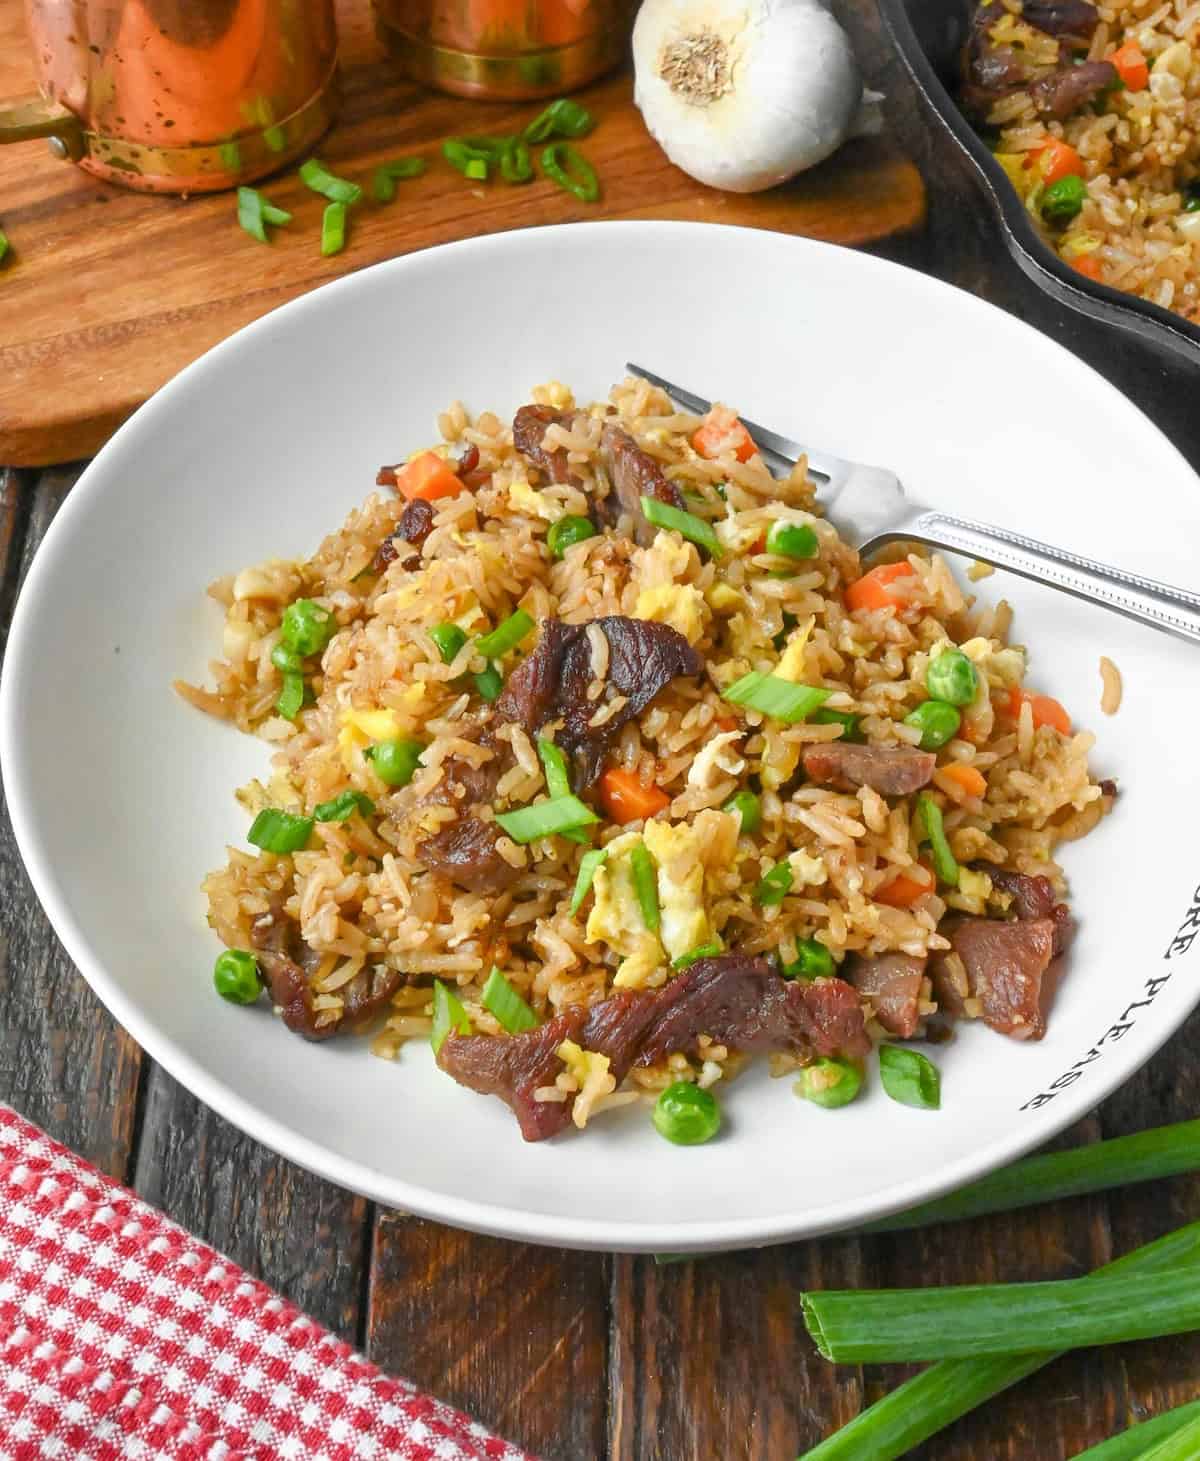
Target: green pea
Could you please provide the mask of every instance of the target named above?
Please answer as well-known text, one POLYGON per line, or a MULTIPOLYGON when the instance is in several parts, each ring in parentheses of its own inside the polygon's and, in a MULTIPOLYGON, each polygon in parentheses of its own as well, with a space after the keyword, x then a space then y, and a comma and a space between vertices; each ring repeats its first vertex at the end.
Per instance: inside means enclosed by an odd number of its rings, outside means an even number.
POLYGON ((972 703, 976 695, 978 686, 978 674, 971 660, 960 649, 950 648, 937 653, 930 661, 926 673, 926 687, 931 697, 955 706, 964 706, 972 703))
POLYGON ((832 1058, 819 1058, 802 1070, 795 1088, 804 1099, 827 1109, 835 1109, 850 1103, 862 1089, 863 1075, 859 1067, 849 1062, 832 1058))
POLYGON ((401 787, 410 783, 420 763, 420 757, 424 748, 418 741, 406 739, 395 739, 378 743, 368 748, 365 753, 382 782, 391 787, 401 787))
POLYGON ((294 650, 289 648, 282 642, 278 642, 271 651, 270 658, 272 665, 283 674, 303 674, 303 657, 294 650))
POLYGON ((753 835, 761 826, 761 802, 759 796, 748 790, 741 790, 734 794, 722 807, 723 812, 740 814, 740 834, 745 835, 753 835))
POLYGON ((547 534, 547 544, 552 555, 556 560, 561 560, 568 548, 595 535, 596 530, 588 518, 575 515, 567 515, 552 524, 547 534))
POLYGON ((670 1085, 661 1092, 655 1104, 653 1119, 656 1130, 666 1139, 679 1145, 694 1145, 706 1142, 716 1135, 721 1125, 720 1108, 711 1093, 691 1083, 679 1081, 670 1085))
POLYGON ((929 751, 937 750, 951 740, 957 733, 961 723, 961 715, 956 707, 943 701, 931 699, 919 706, 904 718, 904 723, 921 731, 920 748, 929 751))
POLYGON ((321 653, 337 630, 337 624, 332 612, 309 599, 299 599, 290 604, 284 613, 281 626, 281 640, 286 647, 302 657, 306 657, 321 653))
POLYGON ((1069 175, 1058 180, 1046 188, 1042 196, 1040 205, 1042 216, 1050 224, 1065 224, 1075 218, 1081 211, 1088 196, 1088 190, 1082 179, 1074 175, 1069 175))
POLYGON ((477 691, 482 698, 490 704, 500 697, 504 682, 502 675, 494 664, 490 664, 485 670, 474 675, 473 679, 477 691))
POLYGON ((766 536, 766 552, 798 560, 814 559, 819 553, 819 542, 814 531, 809 525, 778 521, 773 523, 766 536))
POLYGON ((1200 179, 1193 179, 1184 185, 1182 211, 1187 212, 1200 211, 1200 179))
POLYGON ((797 942, 797 955, 796 960, 782 964, 782 972, 785 977, 812 979, 820 977, 833 977, 836 967, 833 955, 827 947, 815 938, 807 938, 797 942))
POLYGON ((246 1005, 254 1003, 258 998, 262 987, 256 959, 247 951, 227 948, 214 961, 213 980, 216 991, 224 998, 232 1002, 246 1005))

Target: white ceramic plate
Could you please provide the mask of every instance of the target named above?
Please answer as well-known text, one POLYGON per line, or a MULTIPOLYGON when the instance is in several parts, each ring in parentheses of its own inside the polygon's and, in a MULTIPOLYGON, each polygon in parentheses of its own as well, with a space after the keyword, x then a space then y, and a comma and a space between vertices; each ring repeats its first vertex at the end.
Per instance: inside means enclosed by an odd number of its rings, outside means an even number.
POLYGON ((189 709, 169 688, 174 675, 200 680, 219 643, 219 612, 202 591, 218 575, 271 555, 302 556, 370 490, 376 468, 432 438, 435 413, 452 399, 511 412, 534 383, 558 376, 584 397, 604 394, 631 358, 842 455, 893 466, 920 497, 1194 588, 1198 482, 1167 440, 1100 377, 1044 337, 966 294, 868 256, 769 233, 655 222, 534 230, 474 240, 372 267, 286 306, 210 352, 135 414, 80 479, 38 554, 16 611, 0 700, 0 752, 16 833, 36 889, 68 951, 117 1019, 186 1086, 246 1131, 305 1166, 375 1199, 460 1225, 530 1240, 610 1249, 685 1250, 768 1243, 853 1224, 931 1197, 1020 1155, 1090 1108, 1152 1054, 1197 1002, 1197 863, 1187 813, 1200 799, 1194 727, 1200 714, 1200 658, 1181 644, 1055 593, 996 575, 980 587, 1017 605, 1016 636, 1032 648, 1031 684, 1054 692, 1099 738, 1094 765, 1122 782, 1117 812, 1095 835, 1065 852, 1081 929, 1041 1044, 1023 1045, 976 1027, 939 1051, 944 1105, 937 1114, 894 1105, 878 1089, 839 1113, 812 1108, 757 1068, 722 1092, 727 1128, 702 1149, 675 1148, 656 1136, 644 1108, 600 1118, 586 1133, 526 1146, 508 1109, 441 1076, 424 1045, 409 1045, 394 1065, 370 1057, 361 1041, 306 1045, 261 1006, 248 1012, 214 996, 209 973, 218 945, 206 926, 199 881, 246 832, 232 790, 267 766, 268 748, 189 709), (1121 666, 1126 701, 1114 720, 1099 715, 1099 654, 1121 666))

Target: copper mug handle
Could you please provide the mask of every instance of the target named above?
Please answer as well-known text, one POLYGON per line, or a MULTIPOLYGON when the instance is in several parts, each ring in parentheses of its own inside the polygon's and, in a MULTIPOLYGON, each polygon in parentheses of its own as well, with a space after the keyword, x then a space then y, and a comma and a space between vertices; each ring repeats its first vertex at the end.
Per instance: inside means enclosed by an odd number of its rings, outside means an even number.
POLYGON ((31 97, 0 106, 0 144, 47 138, 55 154, 66 160, 77 161, 81 159, 85 151, 82 125, 74 113, 65 107, 41 97, 31 97))

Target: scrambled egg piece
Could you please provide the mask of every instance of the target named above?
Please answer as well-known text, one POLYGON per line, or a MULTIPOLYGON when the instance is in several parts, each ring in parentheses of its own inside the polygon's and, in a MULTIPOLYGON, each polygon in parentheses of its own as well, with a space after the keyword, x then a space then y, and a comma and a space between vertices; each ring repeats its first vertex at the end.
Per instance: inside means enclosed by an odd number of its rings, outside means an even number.
POLYGON ((511 506, 516 510, 540 518, 545 521, 554 522, 560 513, 540 492, 533 488, 527 480, 518 477, 509 484, 508 495, 511 506))
POLYGON ((799 766, 801 746, 794 742, 783 740, 780 730, 767 726, 763 732, 764 747, 761 758, 761 782, 764 790, 777 790, 791 779, 799 766))
POLYGON ((777 676, 795 683, 802 683, 804 679, 806 653, 808 642, 815 625, 815 616, 810 616, 797 626, 790 636, 784 651, 773 673, 777 676))
POLYGON ((340 713, 337 741, 343 763, 348 771, 354 769, 361 751, 367 746, 375 742, 394 739, 400 735, 401 729, 396 713, 389 709, 361 710, 347 708, 340 713))
POLYGON ((739 729, 722 733, 707 742, 695 758, 688 772, 687 781, 690 787, 706 790, 711 787, 720 775, 739 776, 745 768, 745 761, 737 753, 725 749, 740 740, 743 734, 739 729))
POLYGON ((997 640, 977 637, 963 643, 959 648, 976 666, 991 685, 1005 687, 1021 684, 1025 671, 1025 654, 1023 648, 1012 646, 1001 646, 997 640))
POLYGON ((634 618, 665 623, 674 628, 694 645, 701 639, 705 631, 708 610, 703 595, 694 586, 686 584, 665 584, 643 590, 639 593, 634 610, 634 618))
POLYGON ((574 1124, 581 1129, 585 1126, 593 1105, 599 1098, 615 1090, 616 1080, 610 1072, 610 1060, 607 1056, 581 1048, 576 1042, 565 1040, 557 1047, 556 1053, 564 1062, 569 1073, 576 1079, 579 1089, 571 1111, 574 1124))
POLYGON ((714 934, 704 903, 705 850, 699 829, 684 823, 672 825, 659 820, 651 820, 644 825, 643 836, 647 848, 657 863, 657 882, 660 910, 660 938, 670 958, 674 960, 713 940, 714 934))
POLYGON ((792 888, 797 889, 803 886, 819 886, 827 883, 828 875, 822 856, 810 854, 802 849, 792 852, 787 859, 793 875, 792 888))
POLYGON ((623 958, 614 978, 614 986, 621 988, 641 988, 646 986, 664 961, 659 938, 646 927, 634 883, 630 853, 640 839, 638 833, 629 833, 618 837, 608 844, 608 858, 596 871, 593 884, 594 904, 586 925, 587 942, 603 941, 623 958))
POLYGON ((707 601, 714 612, 724 615, 732 614, 742 607, 744 601, 740 592, 726 583, 718 581, 712 584, 706 594, 707 601))

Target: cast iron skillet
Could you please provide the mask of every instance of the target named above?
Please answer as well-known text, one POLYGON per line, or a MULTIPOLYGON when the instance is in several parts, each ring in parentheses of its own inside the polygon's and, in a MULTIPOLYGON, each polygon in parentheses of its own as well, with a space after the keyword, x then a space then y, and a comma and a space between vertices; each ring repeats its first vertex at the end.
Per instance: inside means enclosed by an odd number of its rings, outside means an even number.
POLYGON ((880 0, 880 11, 900 55, 924 99, 977 169, 1014 259, 1028 277, 1053 298, 1079 312, 1132 333, 1159 352, 1185 360, 1193 366, 1200 364, 1200 328, 1168 310, 1089 279, 1065 264, 1040 237, 1009 180, 954 101, 961 49, 973 0, 880 0))

